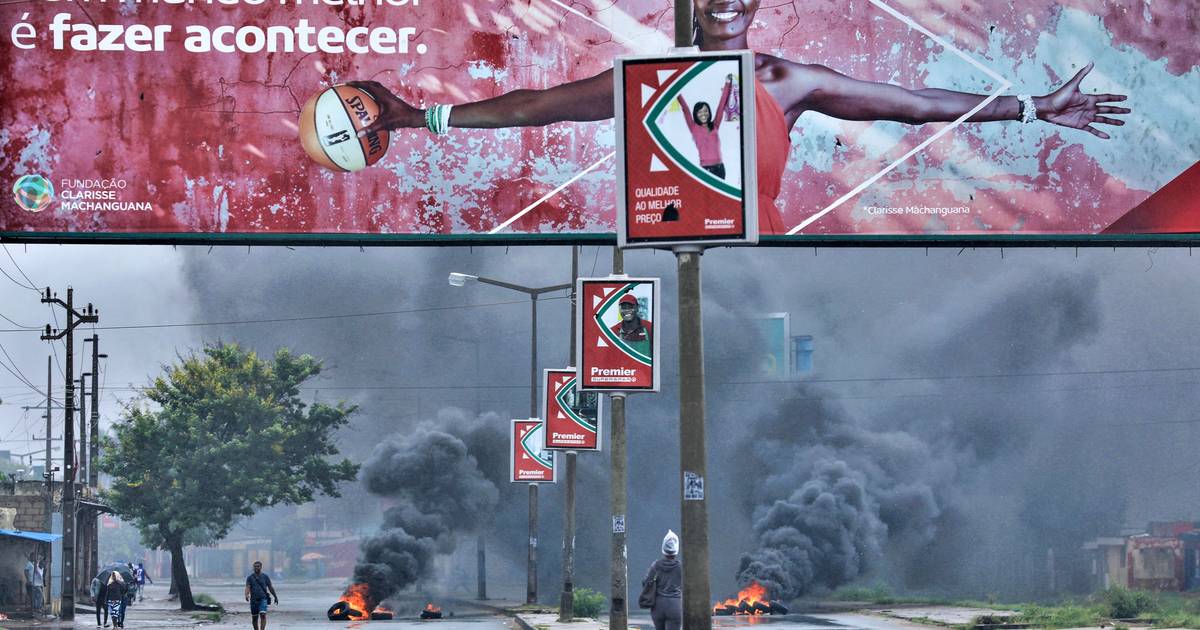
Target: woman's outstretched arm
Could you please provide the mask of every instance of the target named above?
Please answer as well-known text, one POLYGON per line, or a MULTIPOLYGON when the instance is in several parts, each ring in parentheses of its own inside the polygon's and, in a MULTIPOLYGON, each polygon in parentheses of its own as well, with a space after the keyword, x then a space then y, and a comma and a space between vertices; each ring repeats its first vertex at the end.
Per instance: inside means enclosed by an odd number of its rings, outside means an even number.
MULTIPOLYGON (((567 121, 592 121, 613 118, 613 81, 611 68, 592 77, 541 90, 517 90, 492 98, 471 103, 455 104, 452 110, 449 123, 451 127, 474 128, 492 128, 538 126, 567 121)), ((380 116, 361 133, 404 128, 419 128, 425 126, 424 110, 413 107, 395 95, 380 83, 373 81, 353 81, 348 84, 368 92, 381 106, 380 116)))
POLYGON ((722 92, 716 111, 713 112, 712 119, 714 123, 714 128, 718 128, 724 119, 726 110, 728 106, 732 88, 732 83, 733 79, 732 75, 728 75, 725 83, 722 92))
MULTIPOLYGON (((890 120, 913 124, 956 120, 979 104, 987 96, 940 89, 924 89, 912 90, 889 84, 857 80, 821 66, 795 64, 789 70, 788 82, 793 86, 795 108, 815 111, 846 120, 890 120)), ((1130 113, 1130 109, 1106 104, 1125 100, 1127 96, 1112 94, 1084 94, 1078 87, 1093 66, 1089 64, 1061 87, 1047 95, 1033 97, 1038 119, 1054 124, 1084 130, 1106 140, 1109 135, 1092 125, 1099 124, 1122 126, 1123 120, 1106 116, 1130 113)), ((1014 121, 1021 119, 1021 104, 1015 96, 1003 96, 995 99, 967 120, 971 122, 1014 121)))

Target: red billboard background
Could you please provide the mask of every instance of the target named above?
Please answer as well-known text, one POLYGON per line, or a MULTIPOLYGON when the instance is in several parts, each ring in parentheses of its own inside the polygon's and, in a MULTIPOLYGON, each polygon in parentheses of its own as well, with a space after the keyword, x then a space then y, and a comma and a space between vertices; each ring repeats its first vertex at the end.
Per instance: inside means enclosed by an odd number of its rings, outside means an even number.
MULTIPOLYGON (((0 200, 0 236, 7 238, 178 240, 213 242, 285 236, 294 241, 459 239, 612 241, 615 224, 614 134, 611 121, 553 123, 509 117, 487 129, 453 129, 444 137, 419 129, 397 129, 384 160, 358 173, 332 174, 308 160, 296 136, 302 103, 324 87, 352 80, 375 80, 414 106, 475 103, 525 88, 531 94, 598 75, 619 55, 660 53, 671 47, 669 4, 650 0, 570 3, 554 0, 443 3, 417 0, 374 0, 336 5, 305 2, 142 3, 82 1, 10 3, 0 15, 0 180, 11 187, 24 177, 41 177, 0 200), (88 40, 87 26, 105 28, 88 40)), ((1006 242, 1058 237, 1200 232, 1200 212, 1193 195, 1151 196, 1169 186, 1194 190, 1200 149, 1200 43, 1194 35, 1196 5, 1189 0, 1158 1, 1130 12, 1124 5, 1080 0, 1007 3, 821 2, 763 5, 747 21, 750 48, 800 65, 815 64, 863 81, 886 82, 912 90, 935 88, 1006 98, 1022 93, 1045 96, 1093 62, 1080 92, 1129 95, 1123 127, 1102 125, 1110 139, 1046 121, 924 124, 840 119, 811 111, 788 111, 790 149, 774 205, 795 241, 980 238, 1006 242)))

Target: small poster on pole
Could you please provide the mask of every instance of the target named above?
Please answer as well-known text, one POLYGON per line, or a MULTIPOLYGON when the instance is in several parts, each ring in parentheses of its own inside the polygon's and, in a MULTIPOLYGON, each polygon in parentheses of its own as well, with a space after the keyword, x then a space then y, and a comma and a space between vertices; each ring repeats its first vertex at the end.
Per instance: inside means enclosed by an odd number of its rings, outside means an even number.
POLYGON ((659 321, 659 280, 655 278, 630 278, 622 276, 613 276, 605 278, 580 278, 577 287, 577 356, 580 360, 577 387, 582 392, 658 392, 661 376, 657 358, 660 354, 659 331, 654 327, 659 321))
POLYGON ((758 242, 758 205, 753 54, 746 50, 669 55, 620 57, 614 67, 618 170, 618 243, 620 247, 668 247, 684 245, 753 244, 758 242))
POLYGON ((514 483, 552 483, 556 482, 554 453, 544 449, 543 442, 544 425, 540 419, 532 418, 527 420, 513 419, 510 434, 510 481, 514 483))
POLYGON ((598 392, 579 392, 576 387, 578 371, 574 368, 544 370, 543 381, 542 415, 546 425, 545 448, 555 450, 576 450, 601 451, 601 437, 600 424, 602 397, 598 392))

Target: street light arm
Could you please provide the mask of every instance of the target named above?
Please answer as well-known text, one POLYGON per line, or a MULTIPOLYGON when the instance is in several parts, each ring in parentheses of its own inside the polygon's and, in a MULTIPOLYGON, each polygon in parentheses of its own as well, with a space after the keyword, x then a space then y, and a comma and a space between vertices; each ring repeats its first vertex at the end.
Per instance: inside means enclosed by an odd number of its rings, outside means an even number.
POLYGON ((533 289, 533 293, 539 294, 558 291, 571 289, 575 285, 567 283, 569 284, 563 284, 533 289))
POLYGON ((537 289, 493 279, 480 276, 475 279, 481 283, 497 286, 513 290, 532 295, 538 293, 537 289))

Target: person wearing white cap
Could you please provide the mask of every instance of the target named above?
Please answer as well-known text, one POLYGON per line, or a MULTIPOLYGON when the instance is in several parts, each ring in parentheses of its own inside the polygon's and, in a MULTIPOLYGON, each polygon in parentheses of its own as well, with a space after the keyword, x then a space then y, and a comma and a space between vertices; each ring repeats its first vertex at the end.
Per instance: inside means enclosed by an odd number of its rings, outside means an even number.
POLYGON ((639 607, 649 608, 655 625, 655 630, 680 630, 682 621, 682 576, 681 563, 677 558, 679 547, 679 537, 669 529, 660 547, 664 556, 652 564, 642 584, 642 592, 639 598, 639 607))

